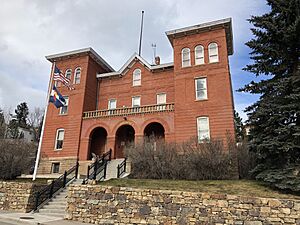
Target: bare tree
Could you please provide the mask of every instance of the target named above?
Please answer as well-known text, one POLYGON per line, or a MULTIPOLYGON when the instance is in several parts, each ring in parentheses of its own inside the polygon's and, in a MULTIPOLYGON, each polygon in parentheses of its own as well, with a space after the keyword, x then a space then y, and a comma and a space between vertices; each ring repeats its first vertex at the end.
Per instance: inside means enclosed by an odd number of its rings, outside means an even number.
POLYGON ((40 137, 41 128, 43 120, 44 115, 43 114, 44 112, 42 108, 36 107, 35 106, 34 110, 29 113, 28 120, 27 122, 29 127, 33 133, 34 134, 34 138, 35 142, 38 142, 40 137))

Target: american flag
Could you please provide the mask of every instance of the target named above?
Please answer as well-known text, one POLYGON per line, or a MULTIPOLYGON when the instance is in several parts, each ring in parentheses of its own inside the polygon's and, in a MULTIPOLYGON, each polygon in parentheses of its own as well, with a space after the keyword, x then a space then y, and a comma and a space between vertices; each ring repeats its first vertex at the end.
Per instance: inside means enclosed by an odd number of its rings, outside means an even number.
POLYGON ((53 80, 55 81, 59 81, 61 82, 67 87, 71 90, 74 89, 71 84, 71 80, 69 78, 65 77, 63 73, 55 66, 53 76, 53 80))

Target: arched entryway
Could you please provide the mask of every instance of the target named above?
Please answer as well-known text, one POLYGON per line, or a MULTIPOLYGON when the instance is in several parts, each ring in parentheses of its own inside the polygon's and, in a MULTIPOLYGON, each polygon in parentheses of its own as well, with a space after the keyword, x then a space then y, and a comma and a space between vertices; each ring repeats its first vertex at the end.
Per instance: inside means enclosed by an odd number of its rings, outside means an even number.
POLYGON ((115 157, 118 158, 124 158, 124 148, 130 144, 134 143, 135 131, 133 127, 129 125, 122 125, 121 128, 120 126, 116 132, 115 143, 115 157))
POLYGON ((92 154, 93 152, 96 156, 97 155, 101 156, 105 151, 107 140, 107 131, 102 127, 96 127, 91 133, 90 137, 90 141, 89 154, 88 159, 92 159, 92 154))
POLYGON ((152 122, 147 125, 144 130, 144 136, 147 138, 153 138, 157 140, 158 139, 164 139, 165 137, 165 131, 164 126, 157 122, 152 122))

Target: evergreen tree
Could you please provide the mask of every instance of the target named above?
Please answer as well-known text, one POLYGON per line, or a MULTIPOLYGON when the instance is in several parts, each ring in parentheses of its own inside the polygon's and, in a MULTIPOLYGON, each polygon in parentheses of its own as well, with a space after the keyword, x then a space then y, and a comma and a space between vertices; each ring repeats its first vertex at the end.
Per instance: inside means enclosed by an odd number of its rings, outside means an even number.
POLYGON ((245 128, 243 124, 242 119, 239 115, 237 111, 234 110, 234 119, 235 127, 236 141, 239 142, 243 141, 245 138, 245 128))
POLYGON ((29 112, 29 110, 26 102, 22 102, 24 103, 20 103, 15 110, 16 117, 18 124, 20 127, 24 127, 24 129, 27 125, 27 120, 29 112))
POLYGON ((271 11, 261 16, 252 16, 249 20, 254 26, 252 30, 255 37, 245 44, 252 49, 251 56, 253 63, 245 67, 244 70, 254 73, 256 76, 265 75, 269 78, 256 82, 253 81, 239 90, 255 94, 260 94, 260 99, 245 110, 248 114, 249 118, 248 122, 252 129, 250 131, 250 150, 254 151, 262 168, 266 169, 271 168, 281 168, 300 161, 300 0, 267 0, 267 4, 271 7, 271 11))
POLYGON ((3 110, 0 109, 0 139, 3 139, 5 135, 5 131, 6 127, 4 114, 3 110))

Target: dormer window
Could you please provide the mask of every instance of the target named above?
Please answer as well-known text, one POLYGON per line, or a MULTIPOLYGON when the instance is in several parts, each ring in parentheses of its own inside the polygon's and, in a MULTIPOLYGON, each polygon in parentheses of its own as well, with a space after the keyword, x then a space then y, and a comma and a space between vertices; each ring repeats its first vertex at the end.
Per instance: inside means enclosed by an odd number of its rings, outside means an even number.
POLYGON ((81 72, 81 68, 77 68, 75 69, 74 78, 74 84, 80 84, 81 72))
POLYGON ((218 50, 218 46, 217 43, 211 43, 210 45, 209 43, 208 49, 209 57, 209 61, 210 63, 219 62, 218 50))
POLYGON ((204 64, 204 47, 201 45, 199 45, 195 47, 195 65, 199 65, 204 64))
POLYGON ((133 86, 140 86, 141 84, 141 70, 139 69, 135 69, 133 73, 133 86))
POLYGON ((190 49, 189 48, 186 48, 182 49, 182 67, 186 67, 191 66, 190 51, 190 49))

